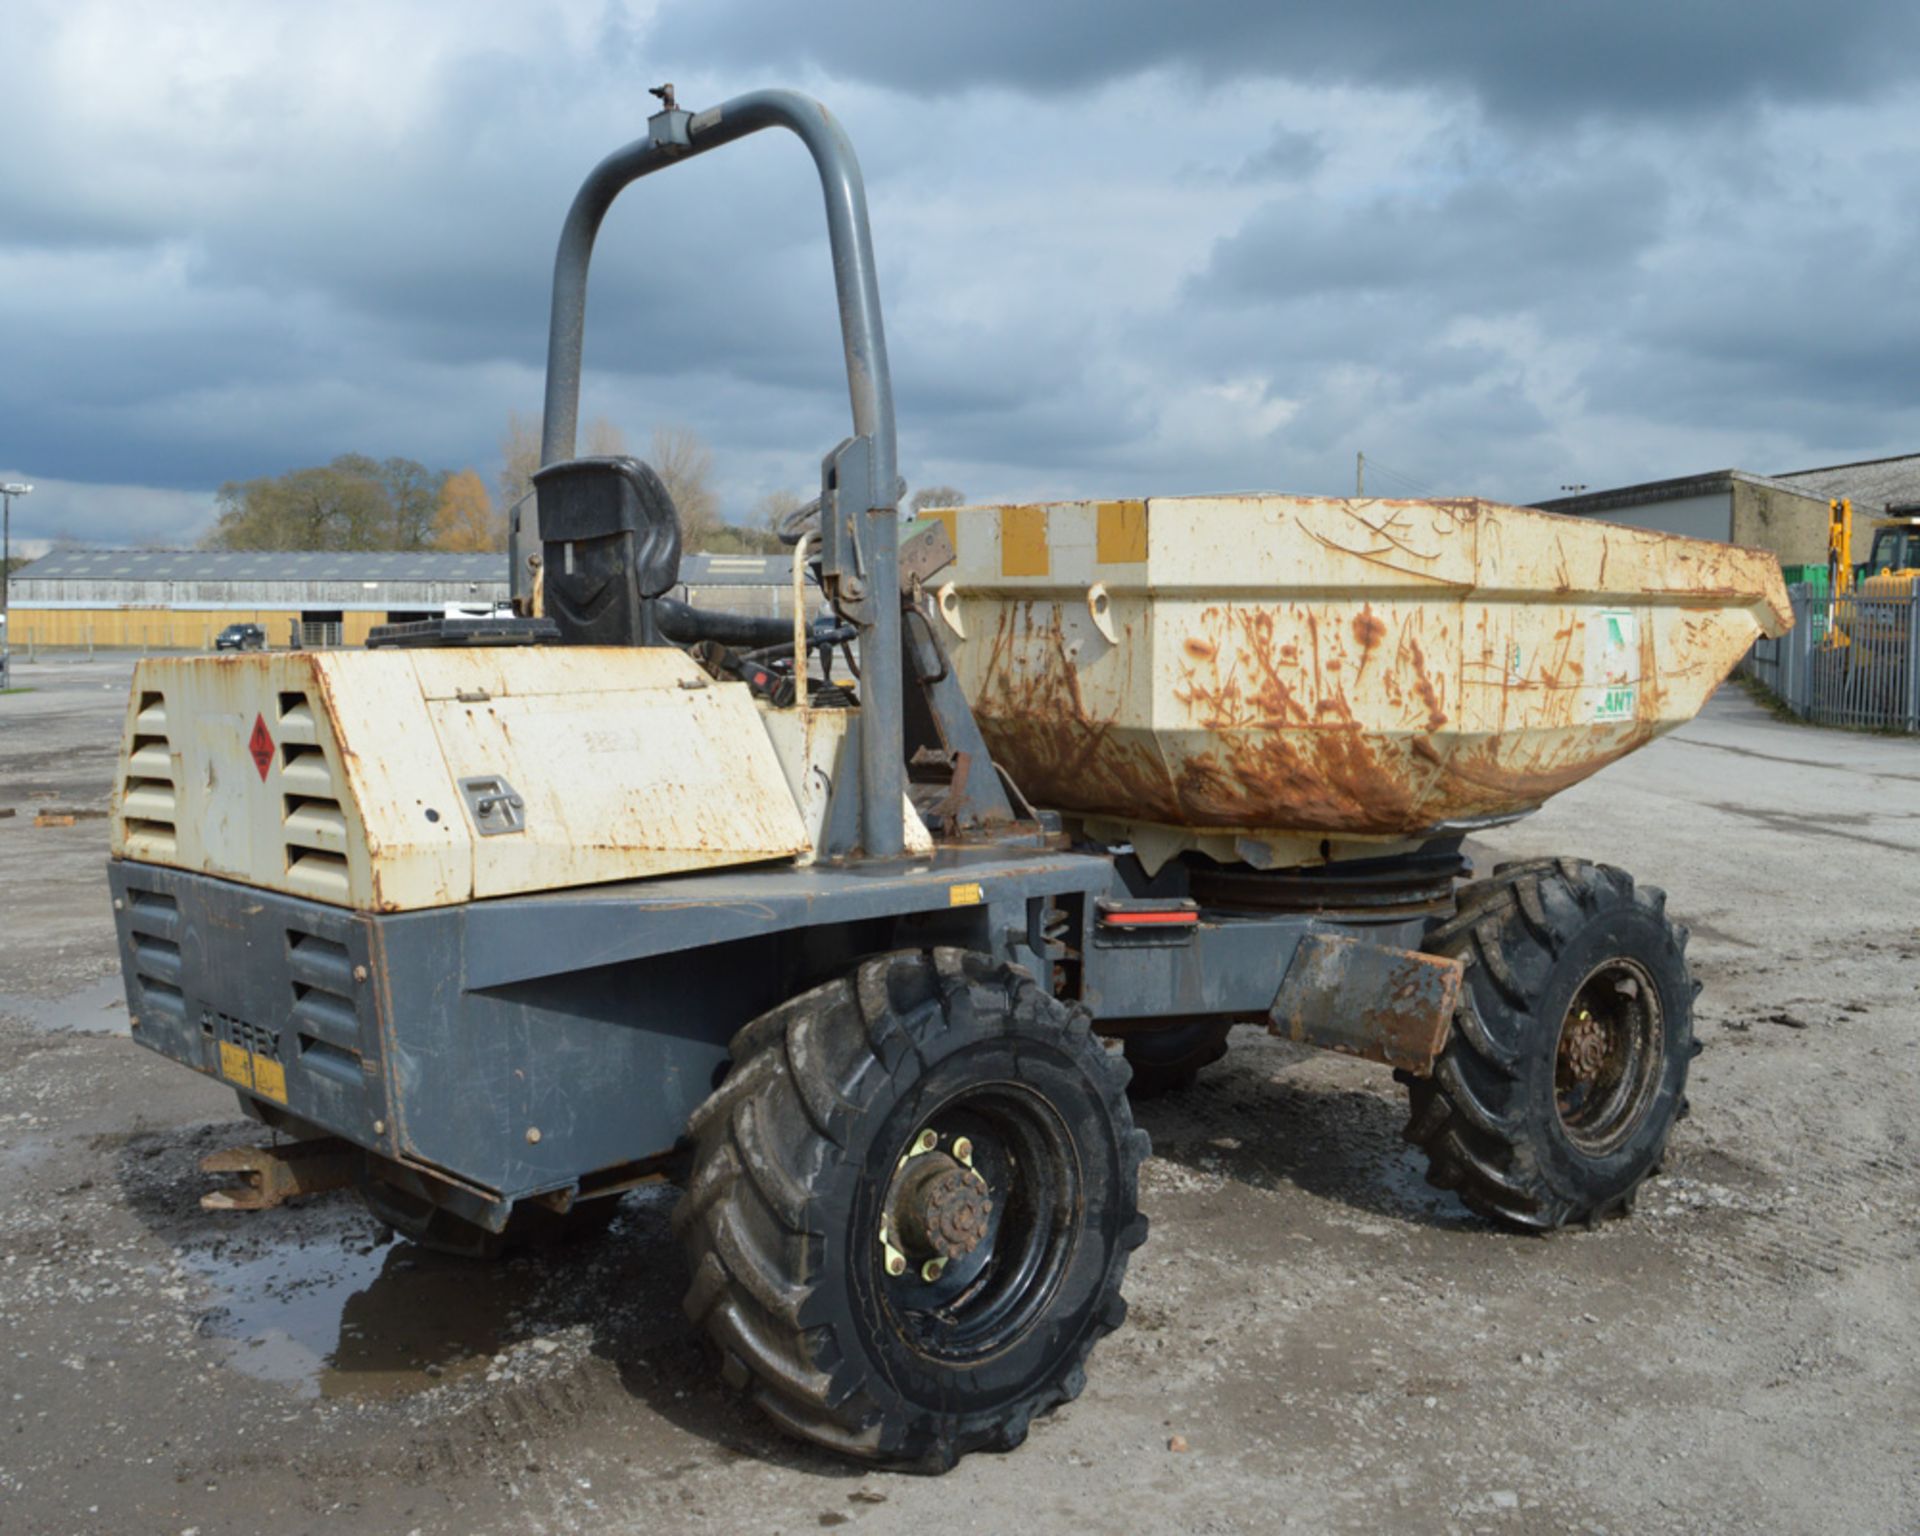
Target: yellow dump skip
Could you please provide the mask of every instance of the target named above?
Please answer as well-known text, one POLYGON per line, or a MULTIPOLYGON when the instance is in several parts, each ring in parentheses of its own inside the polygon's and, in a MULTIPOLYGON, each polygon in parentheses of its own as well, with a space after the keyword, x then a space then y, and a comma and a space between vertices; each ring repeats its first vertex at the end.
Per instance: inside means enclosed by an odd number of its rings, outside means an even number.
POLYGON ((677 650, 581 647, 255 654, 141 661, 135 675, 113 805, 113 853, 367 910, 388 911, 786 857, 811 851, 811 841, 759 712, 744 684, 714 682, 677 650), (485 836, 460 780, 501 779, 519 799, 521 829, 485 836))
POLYGON ((1021 518, 1010 549, 1008 508, 961 508, 952 515, 958 554, 948 642, 990 748, 1035 803, 1078 815, 1103 835, 1133 838, 1154 863, 1184 845, 1258 863, 1369 855, 1451 825, 1521 813, 1694 715, 1756 636, 1782 633, 1791 620, 1777 561, 1761 552, 1472 500, 1418 502, 1249 496, 1118 503, 1062 503, 1021 518))

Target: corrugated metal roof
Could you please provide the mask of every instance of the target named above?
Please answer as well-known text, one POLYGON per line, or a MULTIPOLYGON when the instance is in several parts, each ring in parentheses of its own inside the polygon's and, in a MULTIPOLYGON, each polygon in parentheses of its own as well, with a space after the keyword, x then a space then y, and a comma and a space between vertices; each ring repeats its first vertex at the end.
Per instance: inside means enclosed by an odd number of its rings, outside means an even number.
POLYGON ((1735 481, 1760 486, 1816 500, 1819 494, 1806 485, 1735 469, 1725 469, 1692 476, 1636 484, 1535 502, 1533 508, 1563 515, 1588 515, 1635 506, 1689 499, 1728 491, 1735 481))
POLYGON ((682 556, 679 579, 681 585, 697 587, 737 585, 746 586, 786 586, 790 584, 792 561, 790 553, 775 555, 741 554, 687 554, 682 556))
POLYGON ((434 551, 253 551, 57 549, 17 570, 15 580, 288 581, 505 582, 509 577, 504 553, 463 554, 434 551))
POLYGON ((1795 488, 1825 497, 1843 496, 1852 497, 1857 510, 1879 512, 1886 504, 1920 500, 1920 454, 1916 454, 1791 472, 1773 477, 1793 484, 1795 488))
MULTIPOLYGON (((378 551, 316 552, 58 549, 16 570, 15 580, 263 582, 477 582, 506 584, 509 575, 504 553, 455 554, 433 551, 396 552, 378 551)), ((787 586, 792 576, 790 555, 687 554, 681 560, 680 583, 691 586, 787 586)))
POLYGON ((1920 500, 1920 454, 1766 475, 1731 469, 1594 491, 1533 503, 1541 510, 1578 515, 1725 491, 1733 479, 1820 500, 1835 496, 1850 496, 1861 510, 1877 511, 1886 503, 1920 500))

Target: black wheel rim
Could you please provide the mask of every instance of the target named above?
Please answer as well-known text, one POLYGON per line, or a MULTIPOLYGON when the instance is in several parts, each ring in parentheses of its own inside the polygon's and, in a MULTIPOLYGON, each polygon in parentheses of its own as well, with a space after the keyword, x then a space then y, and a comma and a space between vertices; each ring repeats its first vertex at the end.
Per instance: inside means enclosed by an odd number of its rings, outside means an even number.
POLYGON ((1645 968, 1627 957, 1615 957, 1594 968, 1576 989, 1561 1025, 1555 1055, 1555 1101, 1563 1131, 1576 1148, 1591 1155, 1606 1154, 1626 1142, 1644 1117, 1660 1081, 1664 1055, 1663 1013, 1657 988, 1645 968))
POLYGON ((968 1088, 917 1119, 901 1141, 883 1194, 860 1241, 865 1248, 875 1290, 895 1331, 916 1353, 945 1363, 978 1360, 1016 1343, 1044 1314, 1074 1253, 1084 1201, 1082 1173, 1073 1141, 1056 1111, 1040 1096, 1013 1083, 968 1088), (958 1236, 965 1251, 941 1253, 929 1239, 926 1205, 965 1206, 960 1190, 970 1192, 972 1208, 989 1207, 976 1223, 959 1216, 944 1225, 950 1250, 958 1236))

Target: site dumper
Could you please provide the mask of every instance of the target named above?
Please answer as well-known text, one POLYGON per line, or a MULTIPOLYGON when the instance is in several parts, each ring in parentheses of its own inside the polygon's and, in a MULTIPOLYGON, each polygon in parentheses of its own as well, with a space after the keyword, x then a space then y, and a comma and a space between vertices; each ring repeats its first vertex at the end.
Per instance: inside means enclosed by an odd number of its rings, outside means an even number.
POLYGON ((593 1227, 640 1181, 684 1178, 675 1224, 692 1266, 686 1312, 716 1345, 724 1375, 793 1433, 868 1460, 941 1468, 969 1450, 1017 1446, 1032 1418, 1078 1392, 1093 1343, 1123 1322, 1127 1257, 1146 1237, 1128 1085, 1174 1088, 1220 1051, 1236 1022, 1383 1063, 1404 1079, 1433 1178, 1500 1223, 1539 1231, 1623 1209, 1663 1154, 1693 1051, 1685 932, 1625 872, 1562 857, 1468 878, 1463 836, 1516 815, 1689 717, 1752 640, 1787 623, 1778 567, 1765 555, 1481 503, 1230 498, 950 509, 902 546, 889 374, 860 174, 845 135, 817 102, 769 91, 690 115, 667 92, 646 136, 593 171, 569 212, 556 265, 541 473, 512 533, 516 617, 451 617, 376 633, 368 649, 144 660, 134 680, 114 806, 112 892, 136 1041, 234 1087, 246 1112, 292 1140, 239 1158, 253 1184, 222 1199, 256 1204, 346 1181, 405 1236, 473 1254, 593 1227), (638 177, 772 125, 804 141, 824 189, 854 429, 825 459, 820 500, 791 521, 797 598, 811 576, 829 606, 769 621, 674 602, 681 527, 661 480, 636 459, 573 457, 589 254, 607 205, 638 177))

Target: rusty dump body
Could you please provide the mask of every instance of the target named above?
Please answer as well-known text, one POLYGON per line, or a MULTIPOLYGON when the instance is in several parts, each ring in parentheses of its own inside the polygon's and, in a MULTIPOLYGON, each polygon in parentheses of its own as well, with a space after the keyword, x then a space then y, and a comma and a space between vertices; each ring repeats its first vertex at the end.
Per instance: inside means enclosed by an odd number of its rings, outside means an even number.
POLYGON ((1479 501, 1338 500, 1256 495, 965 508, 942 514, 958 548, 957 574, 939 597, 961 679, 994 755, 1037 804, 1082 816, 1092 832, 1130 838, 1151 864, 1186 846, 1259 867, 1365 856, 1525 811, 1693 716, 1756 636, 1781 634, 1791 620, 1777 560, 1762 552, 1479 501))

